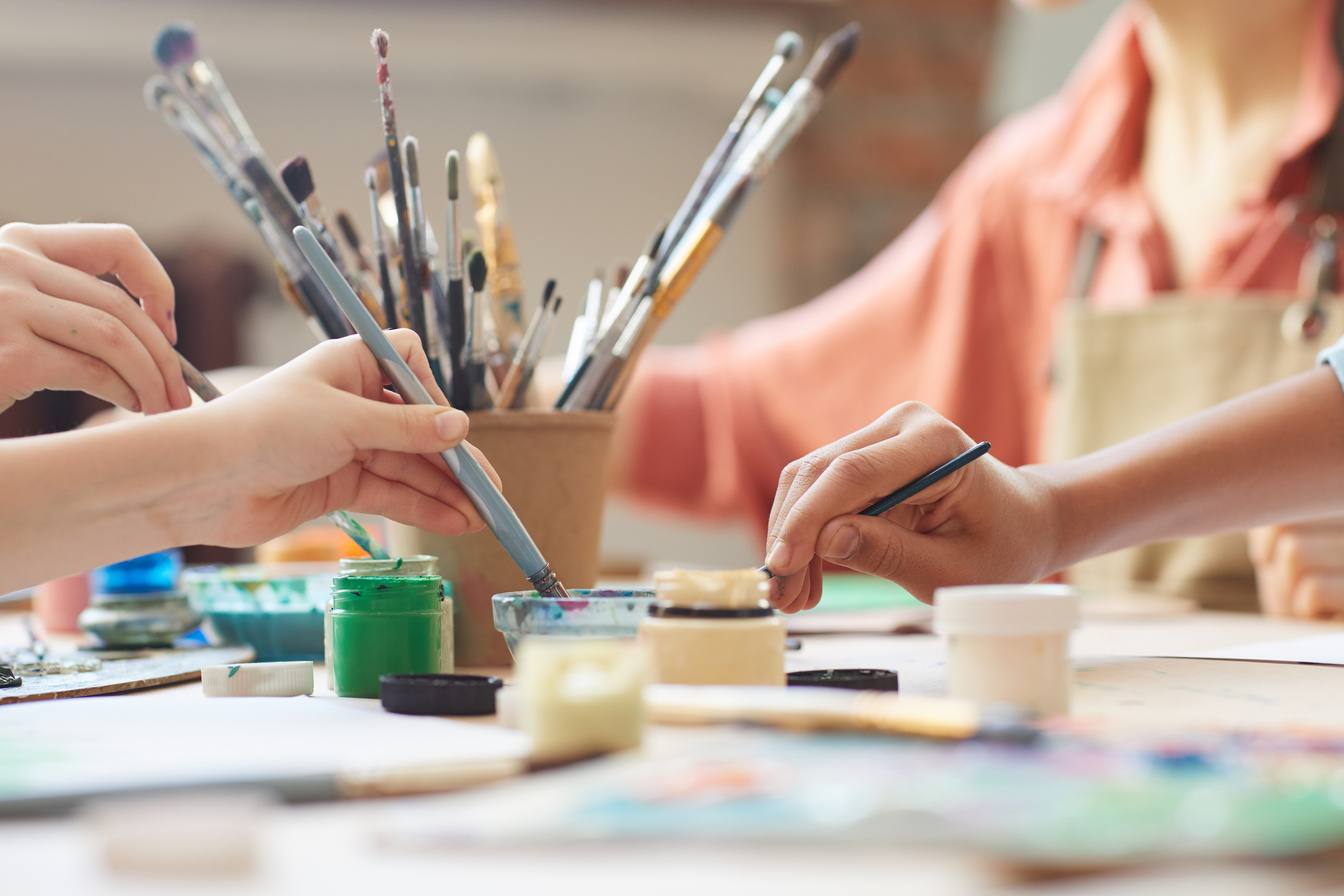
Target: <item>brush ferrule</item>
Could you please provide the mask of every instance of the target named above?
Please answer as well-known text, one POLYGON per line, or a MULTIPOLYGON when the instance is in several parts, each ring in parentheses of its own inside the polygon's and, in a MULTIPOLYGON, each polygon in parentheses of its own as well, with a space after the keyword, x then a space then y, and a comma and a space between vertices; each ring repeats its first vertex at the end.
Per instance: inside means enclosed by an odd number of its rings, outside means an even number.
POLYGON ((569 593, 561 583, 549 564, 527 579, 540 596, 563 597, 568 597, 569 593))

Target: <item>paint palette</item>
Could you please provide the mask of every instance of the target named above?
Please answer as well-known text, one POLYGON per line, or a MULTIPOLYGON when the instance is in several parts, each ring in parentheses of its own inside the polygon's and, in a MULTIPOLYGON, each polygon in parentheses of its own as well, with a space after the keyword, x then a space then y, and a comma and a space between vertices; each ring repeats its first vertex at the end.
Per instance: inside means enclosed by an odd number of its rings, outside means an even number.
POLYGON ((402 843, 528 842, 594 838, 861 842, 969 846, 1034 864, 1075 867, 1174 857, 1293 856, 1344 845, 1344 740, 1336 735, 1216 733, 1121 740, 1055 732, 1040 747, 1026 748, 970 742, 951 744, 861 736, 805 735, 749 730, 725 730, 690 753, 657 758, 621 758, 451 799, 426 810, 408 810, 390 819, 388 835, 402 843))

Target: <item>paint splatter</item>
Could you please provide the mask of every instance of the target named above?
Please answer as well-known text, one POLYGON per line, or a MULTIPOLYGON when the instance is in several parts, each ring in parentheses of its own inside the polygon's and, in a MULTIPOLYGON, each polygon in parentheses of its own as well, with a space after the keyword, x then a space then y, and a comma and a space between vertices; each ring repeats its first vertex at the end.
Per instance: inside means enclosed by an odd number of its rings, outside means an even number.
POLYGON ((227 677, 232 678, 239 669, 241 665, 233 665, 229 667, 229 672, 227 677))

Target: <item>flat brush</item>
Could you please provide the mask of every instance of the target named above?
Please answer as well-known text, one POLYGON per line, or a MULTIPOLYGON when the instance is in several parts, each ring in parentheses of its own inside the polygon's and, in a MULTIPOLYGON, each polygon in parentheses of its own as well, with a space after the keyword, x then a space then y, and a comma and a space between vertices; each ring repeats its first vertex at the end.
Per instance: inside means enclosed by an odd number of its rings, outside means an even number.
POLYGON ((536 340, 541 323, 549 308, 556 285, 556 281, 552 279, 545 284, 541 303, 531 319, 512 361, 498 390, 497 406, 504 409, 513 408, 515 398, 519 393, 525 362, 532 343, 536 340))
MULTIPOLYGON (((344 511, 334 511, 326 516, 351 538, 357 545, 374 559, 390 559, 385 549, 355 520, 344 511)), ((186 385, 204 402, 209 402, 223 396, 222 392, 197 368, 174 348, 186 385)))
POLYGON ((394 101, 387 64, 388 34, 381 29, 375 29, 370 40, 378 59, 377 71, 388 165, 397 218, 397 236, 401 251, 401 270, 409 325, 425 344, 428 335, 424 312, 424 291, 408 206, 408 197, 396 124, 394 101))
POLYGON ((611 366, 611 354, 621 334, 628 324, 637 304, 636 295, 644 288, 645 274, 659 250, 666 233, 665 225, 656 232, 626 278, 619 295, 608 311, 608 321, 594 346, 587 354, 576 372, 567 382, 555 405, 556 409, 567 410, 591 408, 602 386, 604 376, 611 366))
POLYGON ((509 354, 515 352, 522 337, 524 292, 513 233, 506 214, 503 179, 495 150, 486 134, 479 132, 469 138, 466 151, 467 175, 475 200, 477 225, 480 231, 481 245, 490 273, 491 314, 501 346, 509 354))
POLYGON ((329 305, 290 238, 286 236, 301 219, 298 209, 280 184, 269 160, 244 118, 213 61, 199 52, 191 23, 180 22, 168 25, 158 34, 153 50, 154 56, 167 78, 200 118, 221 148, 233 161, 250 184, 268 216, 276 222, 282 241, 285 266, 326 335, 334 338, 349 335, 349 329, 334 307, 329 305))
MULTIPOLYGON (((535 544, 515 512, 465 443, 440 453, 448 467, 493 533, 535 589, 542 595, 565 597, 568 593, 535 544)), ((377 360, 393 386, 407 403, 433 405, 437 404, 406 362, 391 344, 307 229, 299 226, 294 233, 300 249, 313 265, 322 281, 377 360)))
POLYGON ((662 265, 680 241, 723 171, 749 120, 761 102, 765 93, 786 63, 795 56, 802 46, 802 38, 793 31, 785 31, 776 40, 772 55, 735 114, 724 134, 703 165, 684 200, 668 227, 670 236, 658 258, 651 279, 656 281, 662 265))
POLYGON ((458 226, 459 177, 460 169, 459 154, 451 150, 445 157, 448 205, 445 239, 447 256, 446 275, 446 298, 448 309, 446 323, 447 337, 446 344, 449 362, 450 403, 459 408, 468 407, 470 399, 470 384, 468 380, 465 347, 467 330, 462 257, 458 226))
POLYGON ((562 368, 562 377, 566 382, 576 373, 584 358, 594 347, 602 316, 602 298, 604 287, 602 276, 599 271, 590 282, 584 311, 576 317, 573 325, 562 368))
POLYGON ((706 263, 750 193, 788 143, 819 108, 823 94, 858 45, 859 25, 855 22, 824 40, 805 70, 730 169, 721 178, 678 244, 666 250, 667 262, 641 304, 646 305, 623 338, 624 349, 619 358, 614 358, 593 408, 611 409, 620 397, 635 360, 706 263))

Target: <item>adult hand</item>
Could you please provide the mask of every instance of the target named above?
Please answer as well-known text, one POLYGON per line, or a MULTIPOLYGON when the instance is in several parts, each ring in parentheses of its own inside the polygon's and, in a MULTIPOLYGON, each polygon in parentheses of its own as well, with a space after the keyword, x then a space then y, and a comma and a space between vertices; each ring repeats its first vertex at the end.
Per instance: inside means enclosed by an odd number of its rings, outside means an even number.
POLYGON ((1328 619, 1344 616, 1344 516, 1287 525, 1261 527, 1249 531, 1250 555, 1255 568, 1262 610, 1269 616, 1328 619))
POLYGON ((151 414, 188 406, 192 402, 171 343, 176 341, 173 287, 162 266, 130 227, 112 224, 37 225, 14 223, 0 227, 0 358, 0 411, 39 390, 81 390, 127 409, 151 414), (116 277, 122 287, 98 278, 108 273, 116 277))
POLYGON ((946 462, 975 444, 967 435, 923 405, 906 402, 865 428, 790 464, 781 475, 771 516, 766 547, 773 604, 786 613, 815 607, 821 597, 822 559, 897 582, 923 601, 929 601, 938 586, 990 582, 1031 582, 1052 571, 1060 530, 1059 513, 1050 482, 1026 469, 1013 469, 988 456, 967 465, 877 518, 858 514, 863 508, 946 462))
MULTIPOLYGON (((265 376, 185 415, 210 419, 206 430, 229 446, 217 474, 200 483, 206 494, 191 497, 202 509, 188 524, 204 543, 238 546, 252 545, 286 532, 305 521, 339 509, 382 515, 413 526, 450 535, 479 530, 485 523, 437 453, 459 444, 468 432, 467 415, 450 407, 435 382, 418 339, 410 330, 390 331, 387 336, 441 406, 407 405, 384 387, 386 381, 373 355, 356 336, 327 342, 265 376)), ((471 449, 498 484, 498 478, 483 456, 471 449)))

